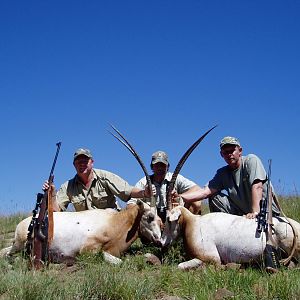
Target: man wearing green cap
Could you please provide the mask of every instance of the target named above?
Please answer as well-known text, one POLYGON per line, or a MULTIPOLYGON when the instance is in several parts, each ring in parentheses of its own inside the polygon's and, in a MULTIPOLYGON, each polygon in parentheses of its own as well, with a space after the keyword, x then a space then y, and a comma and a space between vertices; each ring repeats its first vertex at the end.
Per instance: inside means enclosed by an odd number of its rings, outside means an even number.
MULTIPOLYGON (((238 139, 234 137, 226 136, 220 141, 220 153, 227 165, 217 170, 214 178, 209 181, 208 185, 195 191, 188 191, 179 195, 174 191, 173 198, 180 196, 186 202, 191 202, 204 199, 209 198, 209 206, 211 212, 223 212, 238 215, 244 215, 248 218, 255 218, 258 214, 260 210, 260 200, 266 197, 267 189, 267 174, 261 161, 255 154, 250 154, 246 156, 242 156, 242 148, 238 139)), ((273 200, 272 207, 273 215, 279 215, 280 213, 278 208, 273 200)), ((275 195, 273 195, 274 200, 275 195)))
MULTIPOLYGON (((73 164, 77 172, 75 177, 65 182, 60 188, 56 194, 53 205, 55 211, 62 211, 66 210, 69 204, 72 203, 76 211, 88 210, 98 208, 102 209, 109 208, 115 209, 119 208, 115 197, 117 197, 126 202, 132 197, 139 198, 150 197, 150 193, 148 188, 141 189, 130 185, 122 178, 108 171, 93 168, 94 159, 89 149, 82 148, 78 148, 74 154, 73 159, 73 164)), ((47 180, 43 186, 43 190, 47 190, 49 187, 47 180)), ((155 193, 154 188, 153 191, 155 193)))
MULTIPOLYGON (((158 214, 161 218, 163 222, 165 222, 167 206, 166 194, 167 190, 167 186, 170 181, 172 177, 173 173, 168 172, 169 168, 169 162, 167 153, 163 151, 159 150, 152 154, 151 162, 150 166, 153 173, 150 177, 151 180, 156 189, 156 205, 158 214)), ((196 191, 201 188, 197 184, 190 180, 179 174, 175 182, 175 188, 178 193, 183 193, 187 191, 196 191)), ((185 204, 186 207, 190 209, 194 213, 201 214, 201 205, 200 201, 185 204)), ((137 182, 135 186, 139 188, 144 189, 147 183, 145 176, 137 182)), ((131 199, 128 203, 129 206, 132 203, 136 202, 136 199, 131 199)), ((150 202, 150 199, 143 199, 147 202, 150 202)))

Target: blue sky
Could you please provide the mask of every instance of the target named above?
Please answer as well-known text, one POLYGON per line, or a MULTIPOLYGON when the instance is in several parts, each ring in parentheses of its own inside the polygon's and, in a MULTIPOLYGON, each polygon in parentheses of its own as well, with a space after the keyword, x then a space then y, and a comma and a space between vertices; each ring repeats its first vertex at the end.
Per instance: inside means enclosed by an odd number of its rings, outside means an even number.
POLYGON ((44 179, 48 178, 57 142, 63 142, 55 171, 55 183, 57 187, 75 174, 72 162, 73 153, 79 147, 89 147, 93 153, 96 167, 114 172, 133 184, 144 174, 132 155, 107 132, 110 122, 124 133, 148 166, 153 152, 160 149, 169 153, 172 171, 186 149, 210 127, 219 124, 191 155, 180 173, 201 185, 205 184, 224 163, 219 154, 218 143, 224 135, 238 136, 243 146, 244 154, 256 153, 267 167, 267 160, 272 158, 272 180, 277 191, 282 194, 299 194, 300 185, 298 152, 299 148, 300 48, 300 1, 180 1, 176 0, 130 1, 32 1, 0 1, 0 84, 2 144, 0 148, 1 167, 0 215, 32 210, 44 179))

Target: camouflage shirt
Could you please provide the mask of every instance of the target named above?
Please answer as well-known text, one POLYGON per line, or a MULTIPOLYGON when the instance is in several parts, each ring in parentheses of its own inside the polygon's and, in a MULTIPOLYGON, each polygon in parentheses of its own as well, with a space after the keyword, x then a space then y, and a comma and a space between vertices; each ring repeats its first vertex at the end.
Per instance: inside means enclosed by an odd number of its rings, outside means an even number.
POLYGON ((102 209, 109 208, 119 208, 115 197, 117 197, 124 201, 128 201, 133 187, 120 177, 108 171, 97 169, 93 169, 93 179, 89 188, 86 188, 77 175, 63 184, 58 191, 56 196, 56 200, 61 210, 66 210, 69 204, 72 203, 76 211, 88 210, 98 208, 102 209))

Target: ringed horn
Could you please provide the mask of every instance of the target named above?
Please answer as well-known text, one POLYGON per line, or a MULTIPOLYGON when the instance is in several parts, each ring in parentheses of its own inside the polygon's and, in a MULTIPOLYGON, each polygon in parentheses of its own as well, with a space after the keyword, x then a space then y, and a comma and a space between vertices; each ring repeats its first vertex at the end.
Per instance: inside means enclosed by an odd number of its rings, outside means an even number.
POLYGON ((190 147, 184 154, 181 158, 177 165, 170 181, 167 188, 167 209, 169 212, 172 208, 172 205, 171 194, 174 188, 177 177, 182 167, 189 156, 193 151, 200 143, 206 136, 211 131, 216 127, 218 126, 216 125, 210 129, 201 136, 198 140, 193 143, 190 147))
POLYGON ((147 185, 149 188, 151 197, 150 206, 150 207, 154 209, 156 214, 156 201, 154 196, 153 195, 152 189, 151 187, 152 185, 150 177, 145 166, 140 157, 137 153, 133 147, 120 131, 117 128, 110 124, 111 127, 117 135, 109 131, 110 135, 111 134, 118 140, 131 152, 138 162, 142 169, 145 175, 147 183, 147 185))

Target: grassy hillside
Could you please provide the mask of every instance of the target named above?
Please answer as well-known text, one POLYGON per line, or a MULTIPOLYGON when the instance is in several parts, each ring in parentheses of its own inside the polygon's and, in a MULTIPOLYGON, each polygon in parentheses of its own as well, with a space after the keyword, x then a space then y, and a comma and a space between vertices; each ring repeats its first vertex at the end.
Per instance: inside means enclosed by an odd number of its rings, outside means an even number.
MULTIPOLYGON (((95 255, 82 255, 74 266, 68 267, 64 265, 51 265, 43 271, 36 272, 28 270, 28 261, 20 257, 11 264, 4 259, 0 259, 0 299, 129 299, 165 299, 172 296, 178 296, 172 299, 287 299, 300 299, 300 291, 299 270, 295 269, 291 270, 283 268, 277 274, 269 275, 259 269, 250 268, 239 270, 234 268, 220 269, 212 265, 186 272, 178 270, 176 264, 184 259, 184 252, 179 242, 165 256, 163 265, 150 265, 146 263, 143 254, 150 251, 159 255, 159 248, 143 248, 137 240, 123 258, 123 263, 118 266, 112 266, 103 261, 101 254, 95 255)), ((281 198, 280 202, 285 214, 294 219, 300 221, 300 197, 291 197, 289 198, 281 198)), ((1 232, 2 236, 8 235, 23 216, 13 216, 0 218, 1 232)))

